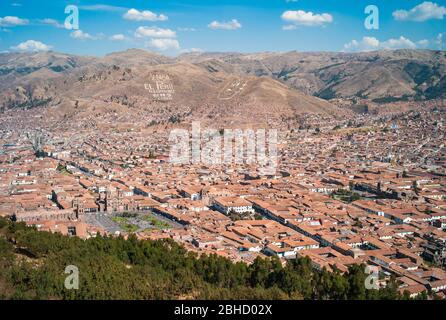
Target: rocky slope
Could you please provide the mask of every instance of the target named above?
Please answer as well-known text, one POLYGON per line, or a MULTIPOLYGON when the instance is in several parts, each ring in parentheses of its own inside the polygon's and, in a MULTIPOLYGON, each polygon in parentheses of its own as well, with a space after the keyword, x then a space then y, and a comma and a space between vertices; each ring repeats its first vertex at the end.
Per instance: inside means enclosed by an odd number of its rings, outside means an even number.
POLYGON ((268 76, 282 81, 289 86, 302 91, 325 99, 363 97, 371 99, 402 98, 432 99, 445 97, 446 91, 446 52, 442 51, 416 50, 386 50, 377 52, 357 53, 301 53, 297 52, 279 53, 243 54, 235 53, 215 53, 191 54, 183 55, 180 59, 196 63, 210 70, 219 70, 261 76, 268 76))
POLYGON ((44 106, 58 106, 60 113, 64 115, 83 114, 87 115, 109 110, 120 113, 131 113, 137 110, 150 113, 154 122, 168 121, 174 123, 196 119, 229 123, 278 122, 304 114, 320 114, 332 117, 342 117, 350 111, 335 106, 329 101, 334 98, 354 99, 359 98, 381 102, 410 99, 441 99, 446 97, 446 53, 441 51, 400 50, 353 54, 339 53, 263 53, 251 54, 229 53, 192 53, 173 58, 138 49, 133 49, 100 57, 82 57, 52 52, 0 54, 0 110, 7 110, 15 108, 26 109, 44 106))

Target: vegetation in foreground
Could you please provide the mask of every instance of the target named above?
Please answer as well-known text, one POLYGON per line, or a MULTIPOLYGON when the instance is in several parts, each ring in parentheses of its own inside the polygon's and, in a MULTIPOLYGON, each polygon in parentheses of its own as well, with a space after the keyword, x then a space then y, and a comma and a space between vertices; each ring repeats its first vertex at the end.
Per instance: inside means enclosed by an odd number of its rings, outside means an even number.
POLYGON ((402 299, 407 297, 398 294, 395 282, 392 280, 387 288, 378 290, 367 290, 364 286, 365 277, 364 266, 353 265, 347 274, 323 270, 319 272, 313 270, 309 259, 304 258, 292 260, 284 267, 277 258, 265 259, 257 258, 253 264, 234 263, 227 259, 216 255, 200 255, 186 251, 183 247, 171 240, 141 241, 132 236, 127 241, 121 237, 107 237, 99 236, 87 240, 39 231, 22 223, 12 222, 0 217, 0 299, 7 299, 402 299), (76 265, 79 270, 79 290, 65 290, 64 281, 67 276, 64 272, 67 265, 76 265))

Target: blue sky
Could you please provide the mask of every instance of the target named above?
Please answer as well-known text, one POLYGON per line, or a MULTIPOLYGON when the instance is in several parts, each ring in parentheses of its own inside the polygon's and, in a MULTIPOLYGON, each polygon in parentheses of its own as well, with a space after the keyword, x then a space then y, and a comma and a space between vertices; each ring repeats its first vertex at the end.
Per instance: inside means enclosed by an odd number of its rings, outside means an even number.
POLYGON ((423 1, 419 0, 201 0, 128 0, 124 1, 110 0, 71 0, 0 0, 0 51, 28 51, 49 50, 86 55, 101 55, 130 48, 143 48, 169 55, 174 55, 192 51, 230 51, 249 52, 272 51, 366 51, 382 49, 413 48, 445 49, 443 34, 446 29, 446 0, 423 1), (67 30, 64 25, 66 17, 65 10, 66 5, 75 5, 79 11, 79 30, 67 30), (363 25, 367 15, 363 12, 368 5, 375 5, 379 10, 379 30, 368 29, 363 25))

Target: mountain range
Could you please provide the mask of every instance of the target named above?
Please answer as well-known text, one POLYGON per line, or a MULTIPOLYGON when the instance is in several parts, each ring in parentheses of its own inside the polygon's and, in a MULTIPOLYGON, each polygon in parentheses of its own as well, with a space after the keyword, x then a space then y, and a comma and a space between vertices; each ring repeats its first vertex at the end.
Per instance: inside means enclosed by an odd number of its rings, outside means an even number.
POLYGON ((139 49, 131 49, 99 57, 85 57, 53 52, 20 53, 16 52, 0 54, 0 110, 8 110, 16 108, 26 109, 44 106, 57 106, 67 114, 83 110, 112 108, 116 111, 127 112, 135 108, 147 110, 153 113, 154 121, 169 119, 173 122, 179 122, 190 117, 212 121, 223 119, 232 122, 268 121, 272 118, 280 121, 297 115, 314 113, 337 117, 341 117, 350 111, 338 106, 337 100, 355 101, 359 99, 380 103, 411 100, 420 101, 446 98, 446 52, 423 50, 392 50, 362 53, 304 53, 298 52, 276 53, 186 53, 174 58, 139 49))

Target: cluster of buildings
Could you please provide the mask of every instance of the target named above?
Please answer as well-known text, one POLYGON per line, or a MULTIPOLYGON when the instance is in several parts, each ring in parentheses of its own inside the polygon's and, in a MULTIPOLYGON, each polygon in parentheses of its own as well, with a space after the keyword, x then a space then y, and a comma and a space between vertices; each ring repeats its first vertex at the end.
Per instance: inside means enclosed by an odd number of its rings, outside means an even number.
POLYGON ((40 229, 88 238, 100 233, 110 233, 106 226, 94 223, 85 217, 112 215, 125 212, 139 213, 150 212, 176 223, 176 227, 136 233, 140 239, 172 238, 186 247, 201 254, 218 254, 236 261, 252 262, 257 256, 279 256, 285 264, 287 259, 309 256, 315 269, 347 271, 350 265, 363 263, 378 268, 382 286, 393 276, 398 280, 401 292, 408 291, 412 297, 430 291, 444 298, 446 287, 446 156, 445 140, 446 111, 441 109, 380 116, 362 116, 315 128, 317 117, 310 117, 312 123, 290 130, 282 128, 280 158, 277 173, 267 176, 259 175, 255 164, 206 166, 202 164, 176 165, 169 163, 169 143, 167 130, 138 124, 119 129, 97 122, 80 130, 77 124, 48 128, 39 133, 42 143, 36 152, 36 133, 25 136, 12 126, 8 118, 2 120, 5 124, 0 131, 0 215, 35 225, 40 229))

